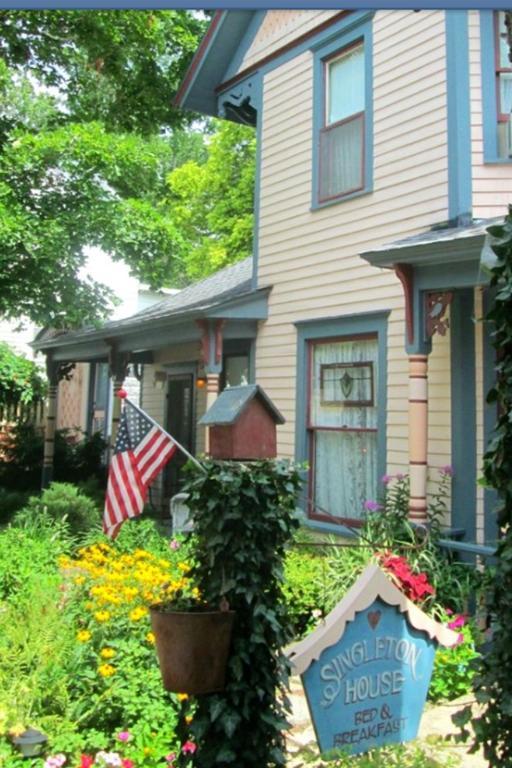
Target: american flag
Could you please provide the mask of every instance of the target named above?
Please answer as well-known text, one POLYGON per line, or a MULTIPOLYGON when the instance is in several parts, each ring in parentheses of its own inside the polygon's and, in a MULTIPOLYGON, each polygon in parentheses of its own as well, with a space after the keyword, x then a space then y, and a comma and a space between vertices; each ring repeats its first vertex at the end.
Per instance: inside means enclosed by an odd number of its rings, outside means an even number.
POLYGON ((103 531, 112 539, 116 537, 124 520, 141 514, 143 509, 149 485, 166 463, 176 453, 177 447, 169 435, 152 421, 129 401, 125 400, 120 420, 119 427, 110 464, 103 521, 103 531))

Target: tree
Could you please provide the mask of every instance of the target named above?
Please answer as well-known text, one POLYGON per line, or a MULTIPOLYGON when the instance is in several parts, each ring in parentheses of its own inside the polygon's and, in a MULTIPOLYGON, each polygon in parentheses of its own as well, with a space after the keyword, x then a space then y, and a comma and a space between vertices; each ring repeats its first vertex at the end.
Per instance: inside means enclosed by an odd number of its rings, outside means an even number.
POLYGON ((172 169, 189 157, 201 159, 203 151, 202 137, 177 131, 190 119, 170 105, 204 24, 197 16, 183 11, 0 11, 0 315, 13 316, 24 314, 37 323, 67 327, 93 321, 107 311, 109 292, 79 274, 85 262, 84 247, 96 245, 129 264, 134 274, 154 287, 184 279, 185 269, 180 261, 181 235, 171 219, 166 202, 165 178, 172 169))
POLYGON ((179 235, 176 252, 186 267, 187 275, 192 279, 201 278, 226 265, 250 255, 252 247, 256 141, 254 130, 245 126, 214 120, 215 131, 207 147, 207 158, 204 163, 193 159, 170 172, 168 179, 173 223, 179 235))
POLYGON ((41 401, 46 394, 46 384, 45 380, 36 364, 22 355, 18 354, 4 342, 0 342, 0 408, 19 405, 17 404, 27 405, 41 401))

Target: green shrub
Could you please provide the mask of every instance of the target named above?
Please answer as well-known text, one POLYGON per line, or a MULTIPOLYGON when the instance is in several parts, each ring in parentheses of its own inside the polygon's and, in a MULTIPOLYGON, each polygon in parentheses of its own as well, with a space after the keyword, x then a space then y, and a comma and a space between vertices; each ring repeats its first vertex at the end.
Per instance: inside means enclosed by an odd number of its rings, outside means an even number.
POLYGON ((72 533, 83 533, 98 526, 101 521, 101 512, 91 499, 80 492, 78 488, 70 484, 54 482, 38 497, 34 496, 30 498, 26 506, 18 512, 14 519, 15 524, 19 526, 31 525, 39 517, 47 517, 54 521, 66 519, 72 533))
POLYGON ((287 606, 289 618, 292 624, 294 634, 298 639, 313 628, 325 604, 325 565, 322 557, 304 551, 298 547, 287 552, 284 565, 284 580, 283 591, 287 606))
POLYGON ((472 690, 472 682, 475 672, 475 661, 480 655, 476 650, 479 634, 473 621, 462 615, 454 617, 445 614, 438 617, 459 633, 460 642, 452 648, 439 648, 435 657, 434 668, 428 695, 430 700, 434 701, 445 700, 452 700, 468 693, 472 690))
POLYGON ((459 758, 446 753, 446 748, 440 745, 424 747, 414 742, 402 745, 392 745, 377 749, 370 750, 368 753, 357 756, 343 756, 328 762, 317 760, 305 763, 311 768, 365 768, 456 768, 461 765, 459 758))
MULTIPOLYGON (((0 462, 0 484, 10 489, 18 489, 37 490, 40 486, 42 470, 44 437, 43 430, 30 423, 18 422, 3 439, 1 445, 3 461, 0 462)), ((91 436, 81 434, 75 430, 58 430, 55 435, 54 476, 55 481, 76 483, 83 482, 92 476, 96 478, 99 484, 104 487, 106 483, 106 471, 103 465, 103 460, 106 444, 101 434, 97 432, 91 436)))
POLYGON ((27 502, 30 494, 27 492, 5 489, 7 488, 0 487, 0 525, 10 521, 14 513, 21 509, 27 502))

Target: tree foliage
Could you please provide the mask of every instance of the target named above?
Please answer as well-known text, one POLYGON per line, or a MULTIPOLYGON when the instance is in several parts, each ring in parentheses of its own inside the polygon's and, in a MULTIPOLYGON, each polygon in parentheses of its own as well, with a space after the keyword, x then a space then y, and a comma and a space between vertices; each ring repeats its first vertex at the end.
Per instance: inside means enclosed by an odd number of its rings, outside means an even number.
POLYGON ((22 355, 18 354, 4 342, 0 342, 0 406, 15 406, 19 404, 27 405, 41 400, 46 395, 46 381, 36 364, 22 355))
POLYGON ((191 279, 198 279, 235 261, 250 255, 252 247, 256 140, 254 129, 237 124, 215 121, 215 131, 208 145, 206 162, 190 160, 171 172, 168 179, 173 220, 180 235, 178 250, 181 260, 186 264, 187 274, 191 279))
POLYGON ((129 264, 136 276, 155 287, 183 277, 185 271, 180 261, 180 236, 165 204, 167 173, 190 157, 200 159, 204 153, 201 136, 176 131, 188 119, 170 104, 197 42, 204 22, 186 11, 0 11, 0 315, 13 316, 25 315, 38 323, 69 326, 92 321, 107 311, 109 294, 104 287, 94 284, 80 272, 85 262, 84 247, 96 245, 129 264))

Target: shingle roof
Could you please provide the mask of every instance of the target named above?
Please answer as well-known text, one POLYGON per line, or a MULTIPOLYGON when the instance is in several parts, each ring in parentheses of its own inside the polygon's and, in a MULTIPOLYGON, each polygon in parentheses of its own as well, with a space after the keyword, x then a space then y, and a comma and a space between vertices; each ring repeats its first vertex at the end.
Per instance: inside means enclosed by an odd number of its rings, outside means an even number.
POLYGON ((91 327, 80 330, 55 334, 54 330, 50 329, 40 334, 32 344, 36 347, 44 347, 49 340, 81 340, 98 336, 107 336, 113 332, 127 330, 147 323, 161 321, 194 312, 199 313, 233 299, 252 293, 252 257, 248 257, 207 277, 160 301, 126 318, 104 323, 100 329, 91 327))

